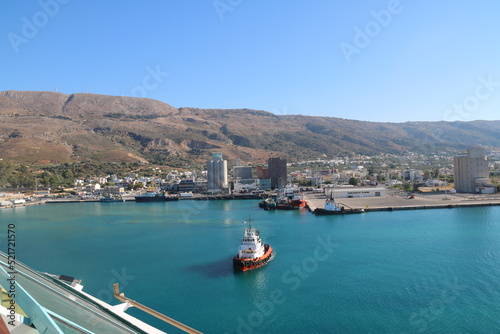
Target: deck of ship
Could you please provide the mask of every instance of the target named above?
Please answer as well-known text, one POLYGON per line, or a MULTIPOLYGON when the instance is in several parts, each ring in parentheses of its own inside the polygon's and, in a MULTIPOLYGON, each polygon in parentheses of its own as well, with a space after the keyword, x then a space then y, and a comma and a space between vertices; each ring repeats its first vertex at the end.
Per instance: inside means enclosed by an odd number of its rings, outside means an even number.
MULTIPOLYGON (((30 318, 18 318, 15 326, 9 325, 9 330, 18 329, 22 333, 21 327, 30 328, 26 324, 33 323, 40 333, 106 333, 122 334, 127 333, 153 333, 160 334, 165 333, 123 312, 118 311, 114 312, 113 307, 81 291, 77 291, 68 285, 45 274, 36 271, 17 261, 13 262, 5 253, 0 252, 0 285, 7 291, 13 291, 15 296, 15 306, 22 309, 30 318)), ((7 314, 3 314, 4 321, 7 314)))

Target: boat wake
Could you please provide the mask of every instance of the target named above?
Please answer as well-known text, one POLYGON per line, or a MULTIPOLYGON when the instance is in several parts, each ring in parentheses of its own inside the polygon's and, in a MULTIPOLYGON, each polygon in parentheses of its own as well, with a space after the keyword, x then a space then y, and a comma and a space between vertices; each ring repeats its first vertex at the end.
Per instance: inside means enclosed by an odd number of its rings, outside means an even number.
POLYGON ((230 257, 221 259, 221 260, 204 264, 191 266, 187 268, 188 271, 193 272, 200 274, 204 277, 211 278, 221 278, 229 276, 233 274, 233 267, 231 262, 233 258, 232 256, 230 257))

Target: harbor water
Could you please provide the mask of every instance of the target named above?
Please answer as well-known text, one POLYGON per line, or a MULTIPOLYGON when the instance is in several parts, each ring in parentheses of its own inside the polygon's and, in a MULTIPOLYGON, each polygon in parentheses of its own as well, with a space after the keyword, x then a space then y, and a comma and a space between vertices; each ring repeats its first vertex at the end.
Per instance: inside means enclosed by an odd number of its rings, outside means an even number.
MULTIPOLYGON (((205 333, 500 333, 500 207, 488 207, 363 213, 343 216, 315 216, 307 211, 265 211, 258 208, 258 201, 251 200, 187 201, 151 203, 87 203, 53 204, 0 210, 0 245, 6 253, 7 225, 15 224, 17 258, 34 269, 44 272, 69 275, 83 280, 84 291, 112 304, 120 303, 112 297, 112 283, 118 283, 126 296, 205 333), (242 273, 232 271, 232 258, 237 252, 249 214, 264 240, 275 249, 275 257, 265 267, 242 273)), ((173 327, 135 309, 129 309, 129 313, 168 333, 183 333, 173 327)))

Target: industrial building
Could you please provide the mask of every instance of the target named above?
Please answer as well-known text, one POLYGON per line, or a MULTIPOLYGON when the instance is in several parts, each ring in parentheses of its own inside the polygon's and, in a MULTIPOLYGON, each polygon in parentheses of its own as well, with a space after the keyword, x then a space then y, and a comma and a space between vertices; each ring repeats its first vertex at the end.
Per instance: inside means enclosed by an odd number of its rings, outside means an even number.
POLYGON ((222 153, 213 153, 212 158, 207 164, 207 171, 208 185, 207 183, 208 192, 219 193, 228 188, 227 167, 227 161, 222 159, 222 153))
POLYGON ((235 180, 240 179, 250 179, 252 178, 253 168, 250 166, 234 166, 233 169, 233 177, 235 180))
POLYGON ((492 183, 489 177, 489 168, 486 153, 484 148, 468 148, 467 152, 454 157, 454 176, 455 190, 459 193, 495 193, 495 187, 492 183))
POLYGON ((274 158, 269 158, 268 163, 269 178, 271 179, 271 188, 275 189, 285 187, 287 184, 287 168, 286 159, 274 158))
POLYGON ((339 198, 345 198, 366 197, 385 197, 387 194, 387 189, 383 187, 339 187, 333 188, 326 188, 325 193, 328 197, 339 198))

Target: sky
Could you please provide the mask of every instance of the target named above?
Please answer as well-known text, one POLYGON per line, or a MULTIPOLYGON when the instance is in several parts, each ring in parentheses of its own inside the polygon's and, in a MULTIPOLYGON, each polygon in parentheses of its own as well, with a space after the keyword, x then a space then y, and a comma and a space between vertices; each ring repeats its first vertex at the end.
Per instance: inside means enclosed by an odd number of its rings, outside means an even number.
POLYGON ((121 1, 40 0, 36 1, 5 1, 0 7, 0 90, 56 91, 67 94, 86 93, 153 98, 177 107, 220 108, 248 108, 268 111, 278 115, 293 114, 334 117, 379 122, 499 120, 500 100, 500 26, 498 1, 362 0, 165 0, 121 1))

